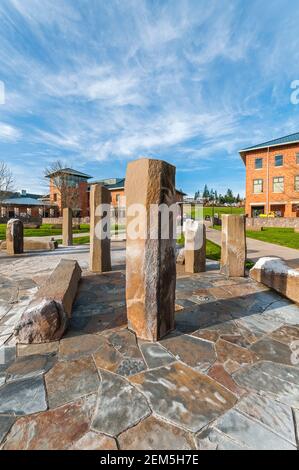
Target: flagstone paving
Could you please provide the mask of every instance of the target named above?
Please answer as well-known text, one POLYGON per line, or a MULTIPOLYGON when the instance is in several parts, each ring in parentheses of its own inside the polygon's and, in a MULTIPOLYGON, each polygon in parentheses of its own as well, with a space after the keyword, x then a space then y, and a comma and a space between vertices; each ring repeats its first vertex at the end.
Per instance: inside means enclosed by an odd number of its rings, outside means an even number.
POLYGON ((61 341, 42 345, 16 345, 12 334, 15 324, 47 273, 54 268, 53 258, 48 256, 44 262, 38 257, 14 258, 10 272, 0 264, 0 445, 2 449, 94 449, 98 450, 129 449, 200 449, 298 449, 299 421, 299 308, 273 291, 248 279, 226 279, 211 265, 206 273, 189 276, 179 274, 177 279, 176 330, 158 343, 141 342, 127 329, 125 302, 125 274, 122 270, 100 275, 92 275, 83 268, 83 276, 73 313, 70 329, 61 341))

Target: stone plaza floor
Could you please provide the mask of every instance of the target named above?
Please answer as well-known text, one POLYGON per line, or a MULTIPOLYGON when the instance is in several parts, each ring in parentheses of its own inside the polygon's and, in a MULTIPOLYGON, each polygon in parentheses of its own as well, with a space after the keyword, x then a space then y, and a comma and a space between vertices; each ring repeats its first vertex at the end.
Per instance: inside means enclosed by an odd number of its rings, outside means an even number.
MULTIPOLYGON (((15 345, 12 333, 15 323, 30 301, 37 287, 55 266, 59 255, 17 257, 8 261, 0 257, 0 449, 123 449, 178 449, 296 449, 298 445, 299 423, 299 307, 266 288, 246 278, 225 279, 211 262, 206 273, 194 275, 177 274, 176 330, 158 343, 139 342, 126 326, 124 256, 118 253, 114 258, 114 272, 95 276, 84 269, 69 331, 61 341, 42 345, 15 345)), ((81 255, 80 248, 71 253, 81 255)), ((83 257, 80 264, 86 267, 83 257)))

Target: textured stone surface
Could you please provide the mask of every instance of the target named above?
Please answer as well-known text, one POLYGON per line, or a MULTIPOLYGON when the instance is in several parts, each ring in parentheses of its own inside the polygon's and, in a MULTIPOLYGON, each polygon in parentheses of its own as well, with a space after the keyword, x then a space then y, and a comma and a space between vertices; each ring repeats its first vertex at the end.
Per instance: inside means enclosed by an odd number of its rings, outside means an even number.
POLYGON ((146 365, 144 361, 141 353, 137 345, 136 338, 134 334, 126 329, 115 332, 110 332, 103 334, 102 344, 98 351, 94 355, 94 359, 98 368, 107 370, 113 372, 115 372, 122 376, 130 376, 138 373, 146 369, 146 365))
POLYGON ((281 342, 282 343, 289 345, 295 341, 299 341, 299 328, 294 326, 290 326, 286 325, 288 326, 283 326, 274 331, 270 336, 274 339, 281 342))
POLYGON ((10 413, 18 415, 31 414, 46 410, 47 408, 46 398, 44 385, 42 376, 33 378, 7 383, 0 388, 0 413, 5 414, 10 413))
POLYGON ((12 219, 8 221, 6 229, 6 246, 7 254, 10 255, 21 254, 24 250, 24 233, 23 222, 18 219, 12 219))
POLYGON ((200 371, 205 371, 216 361, 216 354, 214 344, 208 341, 187 335, 171 335, 160 342, 164 348, 171 352, 175 358, 200 371))
POLYGON ((58 352, 59 344, 60 343, 58 341, 54 342, 41 344, 28 344, 30 345, 17 344, 17 353, 18 357, 29 356, 39 354, 49 354, 58 352))
POLYGON ((56 361, 56 357, 49 355, 32 355, 19 358, 9 366, 6 370, 6 382, 17 380, 30 378, 38 376, 47 372, 54 365, 56 361))
POLYGON ((140 345, 140 348, 147 364, 148 368, 154 368, 169 364, 175 361, 175 357, 158 344, 156 343, 144 343, 140 345))
POLYGON ((265 426, 271 431, 274 432, 294 445, 296 445, 296 438, 294 426, 293 415, 291 407, 285 405, 277 402, 266 397, 255 394, 251 394, 241 399, 236 406, 235 409, 258 421, 265 426))
POLYGON ((284 404, 298 408, 299 406, 299 368, 278 364, 274 364, 270 362, 260 362, 258 363, 240 370, 233 374, 234 379, 239 385, 259 393, 263 393, 276 400, 284 404))
POLYGON ((19 419, 12 428, 7 438, 4 446, 4 450, 65 450, 69 448, 88 432, 96 401, 95 394, 73 403, 69 404, 62 407, 32 416, 19 419))
POLYGON ((216 343, 217 361, 223 364, 224 368, 229 372, 233 372, 243 366, 247 364, 251 364, 259 360, 255 353, 247 349, 240 347, 235 344, 226 341, 220 338, 216 343), (233 363, 237 365, 232 369, 229 365, 233 363))
POLYGON ((241 277, 245 275, 246 249, 245 222, 244 216, 222 214, 222 237, 221 260, 221 272, 225 275, 231 277, 241 277))
POLYGON ((217 429, 241 445, 245 445, 251 449, 258 450, 295 450, 295 447, 289 442, 285 440, 258 422, 244 415, 233 409, 227 412, 215 425, 217 429))
POLYGON ((263 338, 252 345, 250 349, 258 356, 260 360, 264 360, 269 361, 281 363, 289 365, 292 365, 292 353, 289 347, 282 343, 271 338, 263 338))
POLYGON ((81 269, 76 261, 70 260, 61 260, 58 265, 49 277, 39 289, 29 307, 23 314, 15 329, 15 333, 20 343, 40 343, 58 340, 62 337, 65 331, 72 312, 72 306, 77 292, 78 286, 81 276, 81 269))
POLYGON ((208 375, 229 390, 235 395, 238 397, 242 396, 245 392, 245 390, 237 386, 237 385, 228 372, 224 369, 223 365, 219 364, 214 364, 209 370, 208 375))
POLYGON ((77 440, 74 444, 70 446, 69 450, 118 450, 117 445, 115 439, 114 439, 103 434, 95 433, 97 432, 90 431, 77 440))
POLYGON ((91 185, 90 196, 90 271, 100 273, 110 271, 112 270, 111 265, 111 251, 110 235, 109 231, 110 227, 110 210, 107 210, 111 203, 111 195, 109 190, 102 185, 98 184, 91 185), (102 218, 104 218, 107 224, 101 228, 102 218), (106 234, 109 236, 104 236, 106 234))
POLYGON ((199 223, 191 220, 186 222, 185 241, 185 271, 188 273, 194 273, 205 272, 206 268, 206 228, 204 223, 199 223))
POLYGON ((282 294, 286 297, 295 302, 299 303, 299 271, 289 268, 286 263, 281 259, 276 257, 268 258, 261 258, 250 271, 250 277, 256 281, 260 282, 282 294))
POLYGON ((149 415, 151 411, 145 398, 139 391, 128 382, 117 375, 102 371, 101 373, 102 379, 98 395, 97 407, 92 424, 92 429, 106 434, 111 436, 115 436, 138 423, 142 419, 149 415))
POLYGON ((73 243, 72 222, 72 209, 68 208, 64 208, 63 211, 63 218, 62 233, 63 245, 66 246, 71 246, 73 243))
MULTIPOLYGON (((23 247, 25 252, 38 251, 53 251, 58 247, 58 243, 55 241, 46 241, 27 238, 24 238, 23 247)), ((2 251, 6 251, 7 249, 7 243, 8 242, 4 241, 1 243, 0 250, 2 251)))
POLYGON ((46 374, 45 379, 48 397, 49 407, 54 408, 75 400, 83 396, 97 391, 99 386, 99 377, 93 361, 91 357, 87 357, 75 361, 63 362, 59 362, 46 374))
MULTIPOLYGON (((150 206, 156 204, 164 204, 169 207, 175 203, 175 167, 158 160, 140 159, 130 163, 127 168, 126 183, 127 227, 126 262, 126 291, 128 322, 130 328, 136 333, 139 338, 152 341, 156 341, 164 336, 174 328, 176 268, 176 239, 171 226, 169 239, 161 239, 159 223, 160 216, 157 212, 150 222, 150 206), (138 238, 131 233, 133 218, 137 215, 129 212, 132 204, 142 204, 146 209, 144 214, 140 214, 139 221, 139 226, 143 228, 143 236, 138 238), (157 238, 150 235, 156 232, 157 238)), ((172 221, 172 217, 168 216, 167 220, 172 221)))
POLYGON ((14 423, 16 418, 10 415, 0 415, 0 445, 14 423))
POLYGON ((236 399, 229 391, 225 389, 213 380, 182 364, 177 363, 165 367, 142 373, 130 379, 147 397, 155 413, 177 425, 181 426, 193 432, 198 431, 214 419, 232 407, 235 403, 236 399))
POLYGON ((65 338, 60 341, 59 348, 59 360, 74 360, 79 358, 83 356, 90 355, 95 352, 100 348, 104 341, 102 337, 95 335, 87 334, 83 334, 65 338))
POLYGON ((186 450, 195 449, 195 444, 193 438, 186 431, 171 425, 152 416, 150 416, 134 427, 125 432, 118 437, 118 440, 121 450, 186 450))
POLYGON ((246 446, 233 440, 229 437, 220 432, 213 428, 208 428, 210 429, 205 430, 197 436, 197 446, 198 450, 250 450, 246 446))

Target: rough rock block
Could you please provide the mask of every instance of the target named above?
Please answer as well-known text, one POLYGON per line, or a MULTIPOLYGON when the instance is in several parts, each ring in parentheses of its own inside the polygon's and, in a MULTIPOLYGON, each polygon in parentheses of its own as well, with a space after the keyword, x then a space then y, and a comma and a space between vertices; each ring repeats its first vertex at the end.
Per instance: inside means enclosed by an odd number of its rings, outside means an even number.
POLYGON ((185 237, 185 271, 188 273, 198 273, 206 271, 206 228, 204 224, 192 220, 188 220, 186 224, 185 237))
POLYGON ((72 260, 61 260, 59 264, 41 287, 26 311, 23 314, 15 330, 15 334, 19 343, 41 343, 59 340, 63 335, 68 325, 72 310, 72 306, 77 293, 78 286, 81 276, 81 270, 77 262, 72 260))
POLYGON ((163 204, 166 209, 175 204, 175 167, 159 160, 145 159, 140 159, 128 165, 126 178, 127 232, 126 257, 126 290, 127 310, 129 327, 134 331, 139 338, 151 341, 156 341, 174 329, 176 270, 176 235, 172 227, 175 217, 174 213, 163 214, 150 210, 163 204), (161 230, 166 228, 165 217, 171 225, 168 236, 161 236, 161 230), (138 217, 139 235, 136 235, 132 226, 138 217))
POLYGON ((18 219, 12 219, 7 223, 6 234, 6 248, 9 255, 21 254, 24 250, 24 230, 22 221, 18 219))
POLYGON ((229 277, 245 277, 246 248, 246 241, 245 218, 244 216, 234 215, 222 215, 222 239, 221 262, 221 273, 229 277))
MULTIPOLYGON (((25 252, 38 251, 53 251, 58 248, 58 242, 53 240, 49 241, 36 240, 32 239, 26 239, 25 237, 24 242, 24 250, 25 252)), ((2 243, 0 243, 0 251, 6 251, 7 244, 6 241, 2 241, 2 243)))
POLYGON ((184 265, 185 263, 185 248, 182 248, 177 252, 176 263, 180 265, 184 265))
POLYGON ((72 227, 72 209, 68 208, 64 208, 63 211, 63 229, 62 227, 63 235, 63 245, 66 246, 72 246, 73 242, 72 227))
POLYGON ((250 277, 258 282, 262 283, 280 293, 294 302, 299 303, 299 271, 289 268, 285 262, 281 259, 276 257, 265 257, 260 259, 250 271, 250 277))

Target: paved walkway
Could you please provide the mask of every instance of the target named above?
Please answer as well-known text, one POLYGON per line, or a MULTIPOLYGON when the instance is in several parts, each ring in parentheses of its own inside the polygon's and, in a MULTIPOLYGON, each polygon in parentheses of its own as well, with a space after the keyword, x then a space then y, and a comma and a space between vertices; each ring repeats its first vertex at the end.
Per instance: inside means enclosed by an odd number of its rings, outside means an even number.
MULTIPOLYGON (((294 268, 299 268, 299 250, 289 248, 278 245, 265 242, 258 240, 247 238, 247 243, 248 259, 249 259, 255 262, 262 257, 275 256, 280 257, 286 261, 288 265, 294 268)), ((217 244, 221 246, 221 231, 216 230, 211 228, 207 228, 207 238, 217 244)))
POLYGON ((126 328, 125 275, 121 267, 125 250, 113 252, 115 272, 95 276, 84 270, 68 334, 59 342, 41 345, 15 345, 11 334, 15 323, 30 301, 38 286, 57 262, 59 256, 83 257, 80 247, 43 255, 14 257, 9 260, 0 258, 0 339, 4 345, 0 349, 0 449, 142 449, 146 450, 231 449, 296 449, 298 445, 299 411, 299 367, 298 362, 299 308, 277 294, 247 278, 225 279, 210 263, 208 272, 192 276, 178 275, 176 302, 176 331, 158 343, 141 342, 126 328))

